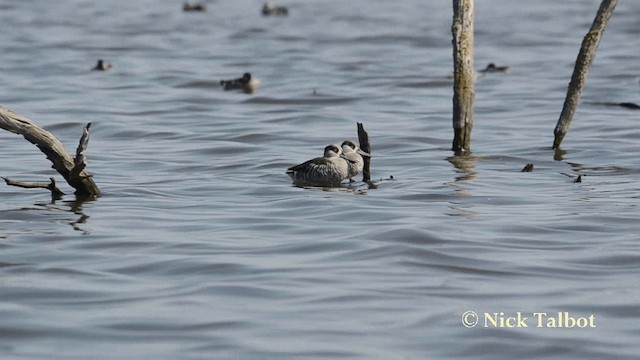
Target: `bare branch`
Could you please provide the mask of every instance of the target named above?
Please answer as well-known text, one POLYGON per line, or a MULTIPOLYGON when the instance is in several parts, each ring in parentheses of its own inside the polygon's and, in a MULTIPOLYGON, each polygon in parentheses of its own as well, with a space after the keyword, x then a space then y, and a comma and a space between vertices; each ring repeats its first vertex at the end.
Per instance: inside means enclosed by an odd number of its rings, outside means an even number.
MULTIPOLYGON (((53 135, 27 118, 17 114, 11 110, 0 106, 0 128, 23 136, 25 139, 34 144, 41 150, 52 163, 52 168, 59 172, 65 179, 76 191, 76 195, 89 196, 98 196, 100 192, 97 186, 93 181, 91 177, 84 169, 86 162, 82 161, 82 167, 76 164, 75 160, 68 152, 60 141, 53 135), (72 170, 77 167, 76 171, 72 170)), ((88 139, 88 125, 81 140, 80 160, 85 159, 84 153, 88 139)))
MULTIPOLYGON (((371 151, 368 134, 364 127, 362 123, 357 123, 357 131, 360 145, 359 146, 362 150, 370 154, 371 154, 371 151)), ((367 156, 364 156, 363 182, 367 182, 370 181, 370 163, 371 159, 367 156)))
POLYGON ((8 178, 2 177, 7 185, 11 186, 15 186, 25 188, 41 188, 45 189, 50 190, 53 199, 58 199, 65 195, 61 190, 57 188, 55 180, 53 177, 50 177, 50 183, 38 182, 25 182, 14 180, 8 178))
POLYGON ((88 123, 85 127, 77 148, 76 152, 76 156, 74 159, 74 166, 71 172, 71 177, 79 177, 81 172, 86 168, 87 164, 86 153, 86 149, 88 145, 89 137, 89 129, 92 123, 88 123))

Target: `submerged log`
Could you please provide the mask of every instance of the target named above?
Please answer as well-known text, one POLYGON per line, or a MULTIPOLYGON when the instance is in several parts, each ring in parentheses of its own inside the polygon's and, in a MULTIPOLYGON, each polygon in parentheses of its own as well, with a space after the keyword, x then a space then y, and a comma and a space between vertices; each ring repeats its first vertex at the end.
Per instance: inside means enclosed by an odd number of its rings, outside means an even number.
POLYGON ((578 105, 585 81, 589 70, 594 60, 598 46, 611 15, 617 4, 617 0, 602 0, 600 6, 589 31, 583 39, 582 44, 575 65, 561 114, 554 131, 554 138, 553 149, 558 149, 568 130, 578 105))
POLYGON ((474 0, 453 0, 453 23, 452 27, 453 41, 454 74, 453 97, 453 119, 454 137, 452 149, 457 155, 470 150, 471 138, 471 133, 473 122, 473 116, 475 72, 473 62, 474 34, 474 0))
POLYGON ((52 168, 62 175, 69 185, 74 188, 76 196, 96 196, 100 195, 99 189, 88 172, 85 171, 87 163, 85 153, 88 144, 90 123, 85 127, 77 149, 75 158, 71 156, 59 139, 27 118, 17 114, 11 110, 0 106, 0 128, 23 136, 27 140, 37 146, 46 156, 53 163, 52 168))
MULTIPOLYGON (((371 154, 371 149, 368 134, 364 128, 363 123, 357 123, 357 129, 359 142, 359 146, 361 150, 370 154, 371 154)), ((363 174, 363 182, 370 182, 370 166, 371 158, 368 156, 363 156, 364 163, 363 174)))

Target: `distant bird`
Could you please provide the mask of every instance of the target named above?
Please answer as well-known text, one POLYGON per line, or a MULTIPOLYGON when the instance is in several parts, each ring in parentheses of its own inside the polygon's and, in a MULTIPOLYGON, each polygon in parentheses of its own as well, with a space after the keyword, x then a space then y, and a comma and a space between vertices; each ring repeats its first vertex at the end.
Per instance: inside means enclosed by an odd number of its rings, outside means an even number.
POLYGON ((521 171, 522 172, 532 172, 534 168, 534 165, 531 163, 527 163, 521 171))
POLYGON ((287 16, 288 14, 288 9, 285 7, 278 6, 274 6, 269 3, 265 3, 262 9, 262 14, 265 16, 277 15, 280 16, 287 16))
POLYGON ((618 104, 619 106, 630 109, 640 109, 640 105, 636 104, 637 103, 627 102, 623 102, 618 104))
POLYGON ((220 83, 224 88, 224 90, 241 90, 246 93, 253 93, 257 89, 260 84, 259 80, 252 77, 250 73, 244 73, 242 77, 237 79, 227 80, 221 80, 220 83))
POLYGON ((481 70, 480 71, 480 72, 489 73, 493 73, 498 72, 507 73, 509 69, 509 66, 497 66, 493 63, 489 63, 485 69, 481 70))
POLYGON ((202 12, 206 11, 206 7, 202 4, 193 4, 188 1, 185 1, 183 7, 183 11, 188 12, 202 12))
POLYGON ((630 102, 619 102, 621 103, 613 102, 597 102, 594 104, 598 104, 608 106, 617 106, 622 107, 627 109, 640 110, 640 106, 636 103, 630 102))
POLYGON ((99 61, 98 59, 97 65, 91 70, 102 71, 106 71, 111 70, 113 66, 107 62, 101 59, 99 61))
POLYGON ((333 186, 339 186, 341 182, 349 177, 349 166, 347 160, 341 157, 342 151, 338 145, 333 144, 325 147, 324 156, 312 159, 290 168, 286 172, 297 185, 322 186, 332 187, 333 186))
POLYGON ((348 161, 349 174, 348 177, 353 182, 353 177, 359 174, 363 171, 364 165, 364 161, 363 156, 370 157, 370 154, 360 149, 358 145, 354 141, 350 140, 346 140, 341 144, 342 149, 342 153, 341 157, 348 161))

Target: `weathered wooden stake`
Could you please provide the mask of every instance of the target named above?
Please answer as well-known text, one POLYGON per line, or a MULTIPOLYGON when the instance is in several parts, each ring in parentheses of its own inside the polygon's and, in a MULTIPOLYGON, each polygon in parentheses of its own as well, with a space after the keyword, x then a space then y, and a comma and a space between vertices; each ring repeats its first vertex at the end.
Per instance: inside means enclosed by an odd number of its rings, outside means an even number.
MULTIPOLYGON (((360 149, 370 154, 371 154, 371 149, 368 134, 364 128, 362 123, 357 123, 357 129, 360 149)), ((366 182, 370 181, 370 161, 371 161, 370 157, 363 156, 364 161, 363 178, 362 182, 366 182)))
POLYGON ((457 155, 470 150, 471 138, 471 132, 473 123, 474 85, 476 74, 475 74, 473 58, 474 34, 474 0, 453 0, 453 12, 454 12, 452 29, 453 40, 454 78, 453 93, 453 119, 454 137, 452 149, 457 155))
POLYGON ((85 152, 88 145, 90 122, 85 128, 76 152, 75 158, 71 156, 60 141, 53 135, 27 118, 17 114, 11 110, 0 106, 0 128, 18 134, 23 135, 25 139, 34 144, 43 152, 52 163, 52 168, 58 171, 75 190, 76 196, 96 196, 100 195, 100 191, 89 173, 84 170, 86 166, 86 159, 85 152))
POLYGON ((554 138, 553 149, 558 149, 569 128, 579 102, 580 98, 587 75, 596 55, 596 51, 611 15, 617 4, 618 0, 603 0, 601 3, 590 29, 583 39, 582 44, 575 65, 561 114, 554 131, 554 138))

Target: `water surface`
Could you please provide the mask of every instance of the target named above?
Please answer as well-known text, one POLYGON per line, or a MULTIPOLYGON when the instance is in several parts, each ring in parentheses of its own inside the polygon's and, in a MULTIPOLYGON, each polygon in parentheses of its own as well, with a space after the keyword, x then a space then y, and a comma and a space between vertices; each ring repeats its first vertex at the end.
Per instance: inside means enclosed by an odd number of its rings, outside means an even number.
MULTIPOLYGON (((268 18, 260 16, 261 1, 209 1, 206 13, 182 13, 180 1, 31 1, 0 4, 1 104, 47 128, 74 150, 85 123, 92 122, 88 169, 105 195, 93 201, 76 204, 73 194, 53 203, 44 191, 0 187, 0 352, 5 359, 85 358, 209 358, 273 359, 294 358, 396 359, 451 358, 636 358, 639 327, 638 165, 640 112, 603 103, 640 102, 640 68, 636 49, 640 3, 621 1, 605 34, 561 158, 551 151, 552 135, 580 43, 599 5, 599 1, 479 1, 476 5, 476 66, 510 65, 509 73, 478 76, 471 157, 451 157, 451 2, 289 1, 289 17, 268 18), (299 188, 284 174, 286 168, 321 154, 325 145, 356 137, 356 122, 363 122, 372 139, 374 189, 360 182, 337 189, 299 188), (578 329, 527 328, 464 327, 460 316, 469 311, 512 314, 542 312, 594 316, 597 327, 578 329), (240 76, 247 70, 262 81, 262 87, 253 95, 221 91, 218 80, 240 76), (109 73, 89 71, 100 58, 115 65, 109 73), (519 172, 528 163, 534 163, 533 173, 519 172)), ((0 176, 41 181, 55 175, 47 159, 35 147, 14 134, 0 132, 0 176)))

